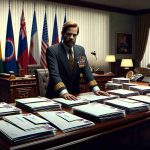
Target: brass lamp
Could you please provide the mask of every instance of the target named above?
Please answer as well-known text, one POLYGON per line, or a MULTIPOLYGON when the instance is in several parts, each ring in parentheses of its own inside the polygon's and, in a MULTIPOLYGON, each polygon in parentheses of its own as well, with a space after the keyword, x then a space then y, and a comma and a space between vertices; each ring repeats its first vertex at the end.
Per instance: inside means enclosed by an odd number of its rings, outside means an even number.
POLYGON ((123 69, 129 69, 129 67, 133 67, 133 63, 132 59, 122 59, 121 64, 120 66, 125 68, 123 69))
POLYGON ((109 65, 109 69, 111 72, 111 64, 112 62, 116 62, 116 60, 115 55, 106 55, 105 61, 110 63, 109 65))

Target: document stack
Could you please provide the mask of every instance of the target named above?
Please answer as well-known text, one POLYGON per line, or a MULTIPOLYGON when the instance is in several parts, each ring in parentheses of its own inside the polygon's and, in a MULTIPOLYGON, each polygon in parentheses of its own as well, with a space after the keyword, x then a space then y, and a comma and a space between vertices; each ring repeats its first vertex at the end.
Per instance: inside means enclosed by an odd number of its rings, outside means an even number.
POLYGON ((11 105, 4 102, 1 102, 0 105, 0 117, 7 115, 19 114, 21 111, 18 107, 17 109, 16 107, 11 105))
POLYGON ((125 98, 131 96, 139 95, 139 92, 137 91, 132 91, 124 89, 117 89, 115 90, 108 90, 107 92, 111 94, 116 95, 122 98, 125 98))
POLYGON ((129 83, 130 81, 130 79, 122 77, 117 77, 119 78, 112 78, 113 83, 121 84, 124 83, 129 83))
POLYGON ((125 111, 123 110, 118 109, 114 107, 109 106, 104 104, 96 103, 89 103, 89 104, 73 107, 73 111, 75 115, 76 114, 80 116, 85 117, 92 120, 99 122, 107 121, 125 117, 125 111))
POLYGON ((88 102, 81 98, 79 98, 76 100, 67 100, 63 98, 56 98, 52 99, 52 100, 62 104, 62 106, 67 107, 71 107, 79 105, 87 104, 88 102))
POLYGON ((30 112, 33 112, 47 110, 61 110, 61 104, 53 101, 47 98, 43 97, 37 97, 35 98, 29 98, 17 99, 16 102, 16 106, 17 106, 26 110, 30 112))
POLYGON ((137 85, 139 86, 130 86, 130 90, 137 91, 141 94, 144 95, 148 93, 150 93, 150 86, 143 86, 137 85))
POLYGON ((70 113, 63 111, 54 111, 48 112, 49 111, 45 112, 38 112, 38 114, 47 120, 58 128, 62 131, 64 132, 68 132, 76 130, 83 128, 90 127, 96 124, 94 124, 94 123, 90 121, 74 115, 70 113))
POLYGON ((139 112, 148 111, 149 109, 149 105, 144 103, 129 99, 125 98, 118 98, 120 99, 108 100, 110 101, 105 101, 105 105, 106 104, 122 109, 124 109, 126 112, 127 113, 129 114, 139 112))
POLYGON ((130 86, 137 86, 137 84, 131 83, 123 83, 123 89, 130 90, 130 86))
POLYGON ((136 96, 132 96, 127 98, 135 100, 142 102, 149 104, 150 104, 150 96, 146 95, 140 95, 136 96))
POLYGON ((54 136, 55 134, 55 128, 47 124, 47 121, 32 114, 25 115, 19 114, 21 115, 17 115, 7 116, 3 117, 4 120, 1 120, 0 123, 0 136, 12 144, 18 144, 37 139, 42 139, 48 137, 54 136))
POLYGON ((122 84, 115 83, 111 83, 109 82, 105 84, 105 88, 108 90, 118 89, 122 89, 122 84))
POLYGON ((84 95, 82 96, 77 96, 80 98, 86 100, 86 101, 91 103, 92 102, 103 102, 103 101, 117 98, 119 97, 115 95, 106 96, 102 95, 98 96, 99 95, 84 95))

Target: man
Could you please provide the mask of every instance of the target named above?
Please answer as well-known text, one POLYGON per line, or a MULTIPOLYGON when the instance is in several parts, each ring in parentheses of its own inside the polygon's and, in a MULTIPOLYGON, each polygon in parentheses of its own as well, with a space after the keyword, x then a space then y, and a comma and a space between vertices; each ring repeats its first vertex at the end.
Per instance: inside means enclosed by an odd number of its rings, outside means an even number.
POLYGON ((90 70, 87 59, 86 57, 84 48, 78 45, 75 45, 76 40, 77 36, 79 33, 79 28, 77 24, 73 22, 69 21, 63 25, 62 32, 62 42, 59 43, 54 45, 47 49, 46 54, 46 59, 49 72, 49 83, 47 88, 46 97, 50 98, 59 97, 57 96, 62 97, 69 100, 74 100, 78 98, 72 94, 76 94, 80 93, 79 84, 80 77, 80 73, 84 73, 83 74, 90 87, 95 94, 100 95, 108 95, 108 93, 101 91, 97 85, 97 83, 94 79, 90 70))

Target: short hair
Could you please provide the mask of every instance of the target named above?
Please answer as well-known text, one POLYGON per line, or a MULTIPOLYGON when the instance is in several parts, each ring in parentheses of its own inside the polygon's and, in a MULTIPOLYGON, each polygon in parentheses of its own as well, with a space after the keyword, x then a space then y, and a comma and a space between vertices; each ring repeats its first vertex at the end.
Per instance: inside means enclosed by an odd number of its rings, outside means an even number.
POLYGON ((62 34, 64 34, 67 30, 68 28, 73 27, 77 27, 77 34, 79 34, 79 28, 78 24, 72 21, 68 21, 64 23, 62 29, 62 34))

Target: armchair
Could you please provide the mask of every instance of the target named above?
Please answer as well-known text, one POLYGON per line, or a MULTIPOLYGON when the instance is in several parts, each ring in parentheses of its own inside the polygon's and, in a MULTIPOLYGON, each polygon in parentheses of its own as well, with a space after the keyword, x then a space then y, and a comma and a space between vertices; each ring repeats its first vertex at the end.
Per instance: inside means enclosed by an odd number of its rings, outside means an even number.
POLYGON ((35 76, 37 81, 38 91, 39 95, 43 97, 45 97, 46 92, 49 80, 49 74, 48 69, 36 69, 35 72, 35 76))

